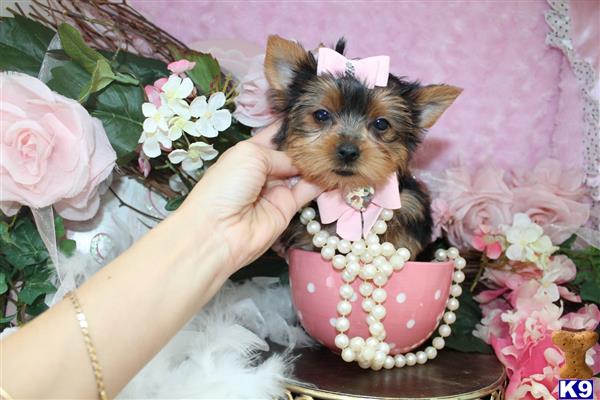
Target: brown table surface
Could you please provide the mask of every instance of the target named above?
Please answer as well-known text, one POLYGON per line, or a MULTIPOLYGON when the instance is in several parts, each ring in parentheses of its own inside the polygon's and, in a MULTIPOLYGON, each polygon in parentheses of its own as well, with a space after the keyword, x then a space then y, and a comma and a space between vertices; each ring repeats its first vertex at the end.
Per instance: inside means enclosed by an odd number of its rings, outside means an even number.
MULTIPOLYGON (((301 393, 324 399, 360 398, 383 399, 411 399, 462 398, 467 399, 483 397, 502 385, 505 379, 504 368, 494 355, 458 352, 446 349, 438 353, 438 357, 424 365, 376 371, 362 369, 356 363, 346 363, 337 355, 325 348, 321 348, 295 350, 293 355, 298 357, 294 363, 294 374, 300 383, 294 383, 287 386, 295 394, 301 393)), ((271 352, 281 352, 283 348, 273 344, 271 352)))

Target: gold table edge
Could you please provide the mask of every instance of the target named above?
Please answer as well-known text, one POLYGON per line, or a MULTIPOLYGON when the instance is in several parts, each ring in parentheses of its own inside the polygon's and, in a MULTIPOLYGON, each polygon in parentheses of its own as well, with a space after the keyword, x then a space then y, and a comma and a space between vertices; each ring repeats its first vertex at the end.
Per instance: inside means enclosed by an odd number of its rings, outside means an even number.
MULTIPOLYGON (((313 397, 316 399, 329 400, 354 400, 358 399, 373 400, 416 400, 419 398, 387 397, 363 397, 322 390, 308 388, 294 384, 289 383, 285 385, 286 389, 295 394, 306 395, 313 397)), ((420 398, 423 400, 474 400, 493 393, 497 390, 503 387, 507 377, 505 369, 503 367, 502 375, 493 383, 484 388, 471 392, 460 394, 455 396, 451 396, 420 398)))

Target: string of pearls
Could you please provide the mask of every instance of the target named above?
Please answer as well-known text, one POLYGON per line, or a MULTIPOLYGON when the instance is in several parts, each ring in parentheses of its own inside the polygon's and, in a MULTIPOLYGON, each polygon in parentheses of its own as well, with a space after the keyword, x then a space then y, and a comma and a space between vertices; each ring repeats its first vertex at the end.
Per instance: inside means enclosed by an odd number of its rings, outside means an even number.
POLYGON ((335 328, 339 332, 335 338, 335 344, 341 351, 341 358, 347 362, 357 361, 360 367, 376 370, 424 364, 429 360, 436 358, 437 352, 445 347, 445 338, 451 334, 451 326, 456 320, 456 311, 460 305, 458 299, 462 292, 461 284, 466 278, 462 270, 466 265, 465 259, 460 257, 458 249, 452 247, 446 250, 440 249, 435 252, 435 260, 441 262, 452 260, 454 264, 453 282, 443 318, 443 323, 438 328, 439 336, 434 337, 431 343, 424 351, 411 352, 391 356, 390 347, 385 341, 387 333, 382 321, 387 313, 384 303, 388 295, 384 287, 393 273, 402 270, 405 264, 410 258, 410 251, 405 248, 395 249, 394 245, 388 242, 380 243, 379 236, 387 231, 387 222, 393 218, 393 210, 384 209, 366 238, 352 242, 329 234, 326 230, 322 230, 319 222, 315 220, 316 213, 313 208, 307 207, 302 210, 300 220, 306 227, 308 233, 313 236, 312 242, 314 246, 321 249, 321 254, 324 259, 332 262, 333 268, 340 271, 342 279, 345 283, 339 288, 340 301, 337 305, 337 312, 340 316, 336 319, 335 328), (346 333, 350 328, 349 316, 353 307, 349 300, 354 296, 354 290, 351 284, 357 277, 362 281, 358 290, 363 299, 361 306, 368 315, 366 319, 370 335, 366 340, 358 336, 350 338, 346 333))

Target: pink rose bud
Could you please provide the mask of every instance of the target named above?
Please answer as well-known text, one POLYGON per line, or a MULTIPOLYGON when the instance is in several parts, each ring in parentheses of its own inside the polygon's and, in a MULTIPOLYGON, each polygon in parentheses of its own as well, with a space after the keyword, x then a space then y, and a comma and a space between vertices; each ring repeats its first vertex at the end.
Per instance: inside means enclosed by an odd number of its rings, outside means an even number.
POLYGON ((176 61, 175 61, 169 64, 168 64, 167 68, 174 74, 178 74, 176 75, 182 74, 194 68, 196 64, 197 63, 193 62, 183 59, 176 61))

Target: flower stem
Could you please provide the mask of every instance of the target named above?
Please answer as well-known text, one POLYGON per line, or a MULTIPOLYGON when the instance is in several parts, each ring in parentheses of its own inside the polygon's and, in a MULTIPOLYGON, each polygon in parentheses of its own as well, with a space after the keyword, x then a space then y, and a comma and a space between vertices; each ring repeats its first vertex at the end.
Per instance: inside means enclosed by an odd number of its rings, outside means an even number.
POLYGON ((471 286, 470 287, 470 292, 473 293, 484 271, 488 264, 488 259, 486 255, 482 253, 482 257, 479 269, 471 286))

